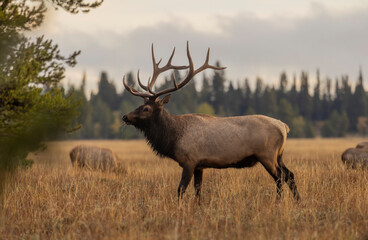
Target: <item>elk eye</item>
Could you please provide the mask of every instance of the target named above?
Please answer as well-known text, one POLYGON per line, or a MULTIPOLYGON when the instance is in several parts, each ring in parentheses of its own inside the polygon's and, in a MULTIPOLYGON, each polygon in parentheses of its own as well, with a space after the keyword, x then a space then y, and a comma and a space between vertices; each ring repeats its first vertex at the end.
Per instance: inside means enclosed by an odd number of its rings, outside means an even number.
POLYGON ((148 111, 148 108, 144 108, 143 111, 146 112, 148 111))

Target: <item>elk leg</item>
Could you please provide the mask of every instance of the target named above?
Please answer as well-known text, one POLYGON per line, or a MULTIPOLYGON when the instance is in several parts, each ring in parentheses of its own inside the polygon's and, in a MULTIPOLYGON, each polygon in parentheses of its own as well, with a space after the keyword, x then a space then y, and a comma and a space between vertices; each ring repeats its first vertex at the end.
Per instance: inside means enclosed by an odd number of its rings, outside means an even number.
POLYGON ((203 169, 195 169, 194 174, 194 186, 196 193, 196 197, 200 197, 202 181, 203 171, 203 169))
POLYGON ((188 167, 184 167, 183 170, 181 180, 178 189, 178 198, 182 197, 182 196, 185 192, 186 189, 189 184, 194 173, 194 172, 193 168, 188 167))
POLYGON ((274 163, 274 161, 264 160, 265 159, 260 159, 261 164, 264 166, 267 171, 273 178, 276 183, 277 191, 277 197, 278 199, 281 197, 283 180, 282 176, 282 172, 281 168, 277 165, 277 167, 274 163))
POLYGON ((295 199, 298 201, 300 200, 300 196, 297 189, 294 177, 294 174, 284 165, 282 165, 282 169, 284 173, 285 181, 288 185, 290 189, 293 194, 295 199))
POLYGON ((290 189, 293 194, 295 199, 298 201, 300 200, 300 196, 297 189, 294 177, 294 175, 285 165, 282 160, 283 154, 282 152, 278 157, 278 163, 281 167, 282 171, 282 175, 284 179, 284 180, 288 185, 290 189))

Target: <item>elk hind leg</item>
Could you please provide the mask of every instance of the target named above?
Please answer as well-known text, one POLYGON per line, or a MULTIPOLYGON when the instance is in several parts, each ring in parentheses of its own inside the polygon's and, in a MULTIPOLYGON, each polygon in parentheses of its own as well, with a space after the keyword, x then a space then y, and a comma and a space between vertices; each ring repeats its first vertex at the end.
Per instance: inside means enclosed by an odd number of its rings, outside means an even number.
POLYGON ((293 172, 290 171, 285 165, 282 161, 283 152, 278 157, 278 165, 281 166, 283 179, 288 185, 296 200, 300 200, 300 196, 297 189, 293 172))
POLYGON ((280 166, 278 164, 275 158, 273 157, 262 157, 264 158, 259 158, 259 160, 263 166, 264 166, 267 171, 273 178, 276 183, 277 191, 277 196, 278 200, 281 196, 282 192, 283 177, 282 174, 282 170, 280 166))
POLYGON ((295 199, 298 201, 300 200, 300 196, 298 192, 294 177, 294 174, 284 165, 282 165, 282 169, 285 182, 287 183, 290 189, 293 194, 295 199))

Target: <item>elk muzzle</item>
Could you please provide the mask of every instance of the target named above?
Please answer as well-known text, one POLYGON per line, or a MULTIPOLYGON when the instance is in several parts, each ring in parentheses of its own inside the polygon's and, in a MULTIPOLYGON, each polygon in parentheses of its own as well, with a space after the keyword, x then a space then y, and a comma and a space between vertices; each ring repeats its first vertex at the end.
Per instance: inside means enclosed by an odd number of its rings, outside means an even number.
POLYGON ((132 124, 131 119, 130 121, 128 115, 124 115, 122 118, 122 119, 127 125, 131 125, 132 124))

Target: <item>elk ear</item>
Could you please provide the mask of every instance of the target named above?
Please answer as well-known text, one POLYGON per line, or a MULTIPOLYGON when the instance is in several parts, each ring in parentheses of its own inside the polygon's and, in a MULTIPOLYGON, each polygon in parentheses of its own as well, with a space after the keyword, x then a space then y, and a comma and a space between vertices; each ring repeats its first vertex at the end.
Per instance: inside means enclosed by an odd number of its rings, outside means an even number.
POLYGON ((159 101, 159 104, 162 106, 168 103, 170 99, 171 95, 172 94, 169 94, 167 95, 162 99, 159 101))

